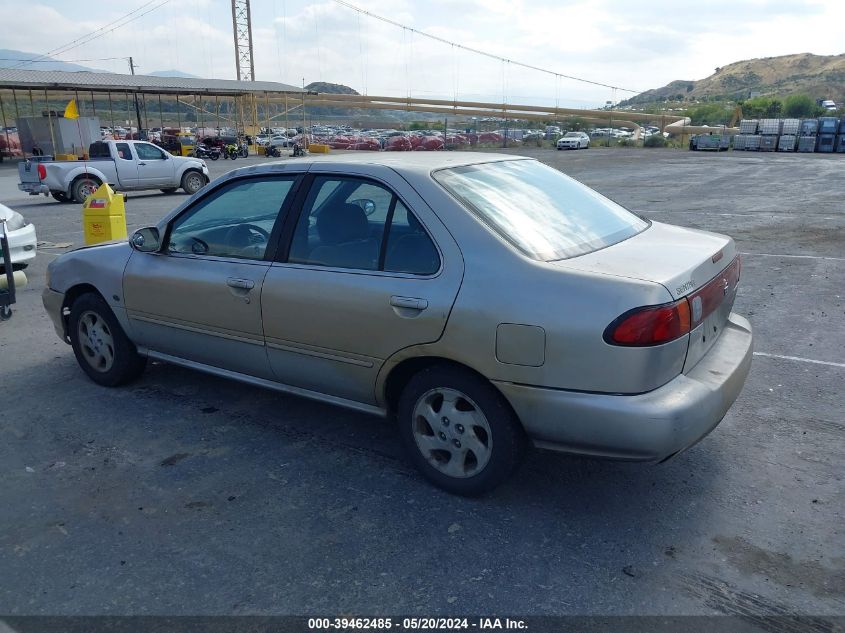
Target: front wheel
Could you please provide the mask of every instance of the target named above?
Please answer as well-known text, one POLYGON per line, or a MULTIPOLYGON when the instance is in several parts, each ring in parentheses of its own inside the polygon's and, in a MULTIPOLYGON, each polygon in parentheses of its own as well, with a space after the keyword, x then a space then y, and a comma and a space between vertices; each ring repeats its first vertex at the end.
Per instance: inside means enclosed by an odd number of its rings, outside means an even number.
POLYGON ((182 176, 181 186, 186 193, 193 195, 206 185, 208 181, 204 175, 195 171, 188 171, 182 176))
POLYGON ((85 373, 95 382, 103 386, 115 387, 129 382, 137 378, 145 368, 146 358, 138 354, 134 344, 128 338, 108 305, 100 296, 94 293, 87 293, 78 297, 71 308, 68 325, 68 332, 77 361, 85 373))
POLYGON ((415 375, 401 393, 397 414, 402 440, 410 459, 428 480, 448 492, 469 496, 479 495, 494 489, 509 477, 519 464, 526 444, 524 432, 516 416, 499 392, 486 380, 468 371, 448 366, 432 366, 415 375))

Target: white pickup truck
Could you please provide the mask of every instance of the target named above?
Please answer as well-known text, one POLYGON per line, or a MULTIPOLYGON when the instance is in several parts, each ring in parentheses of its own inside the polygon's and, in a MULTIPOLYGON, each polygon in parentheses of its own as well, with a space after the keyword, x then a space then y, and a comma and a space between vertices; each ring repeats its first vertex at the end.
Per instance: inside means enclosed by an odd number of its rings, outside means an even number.
POLYGON ((50 195, 59 202, 75 201, 81 203, 103 183, 107 183, 116 191, 125 191, 159 189, 166 193, 172 193, 181 187, 187 194, 194 194, 209 182, 209 173, 205 161, 194 158, 173 156, 152 143, 141 141, 97 141, 89 147, 89 160, 63 161, 23 162, 19 164, 20 183, 17 188, 32 195, 50 195))

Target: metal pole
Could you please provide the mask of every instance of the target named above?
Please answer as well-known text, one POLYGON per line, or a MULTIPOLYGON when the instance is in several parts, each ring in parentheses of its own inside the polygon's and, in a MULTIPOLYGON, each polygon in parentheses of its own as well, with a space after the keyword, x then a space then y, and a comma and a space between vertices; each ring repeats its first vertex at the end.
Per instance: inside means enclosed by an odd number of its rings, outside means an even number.
MULTIPOLYGON (((136 114, 138 129, 138 139, 140 139, 141 133, 141 118, 137 94, 137 92, 133 92, 134 102, 136 114)), ((132 77, 135 75, 135 69, 133 57, 129 56, 129 64, 132 77)), ((130 130, 130 137, 131 135, 131 128, 130 130)))
POLYGON ((179 129, 180 134, 181 132, 181 119, 180 106, 181 104, 178 93, 176 96, 176 107, 177 121, 177 125, 179 129))
POLYGON ((96 111, 96 107, 95 103, 93 89, 90 93, 92 104, 92 112, 94 117, 96 117, 97 116, 96 111))
POLYGON ((112 131, 112 136, 114 139, 114 120, 113 107, 111 93, 109 90, 108 95, 109 111, 111 127, 112 131))
POLYGON ((161 134, 163 137, 164 129, 164 122, 163 117, 162 102, 161 95, 159 92, 158 96, 159 108, 160 120, 161 134))
POLYGON ((48 118, 48 126, 50 130, 52 150, 52 154, 55 158, 56 153, 56 149, 55 138, 52 121, 52 116, 50 111, 49 98, 46 87, 44 91, 48 118))
MULTIPOLYGON (((11 145, 9 139, 8 125, 7 124, 5 110, 2 99, 2 95, 0 95, 0 114, 2 114, 2 118, 5 136, 6 138, 6 149, 9 154, 9 158, 11 158, 11 145)), ((2 162, 3 158, 2 152, 0 152, 0 162, 2 162)))

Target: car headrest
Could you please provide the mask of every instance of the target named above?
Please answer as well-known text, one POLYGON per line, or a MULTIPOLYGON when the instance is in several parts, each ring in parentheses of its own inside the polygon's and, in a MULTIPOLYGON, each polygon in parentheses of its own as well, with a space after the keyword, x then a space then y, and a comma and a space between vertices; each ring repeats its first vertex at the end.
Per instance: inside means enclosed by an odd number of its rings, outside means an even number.
POLYGON ((369 237, 369 223, 365 212, 358 204, 344 203, 323 209, 318 216, 316 227, 322 244, 327 245, 339 244, 352 241, 365 239, 369 237))

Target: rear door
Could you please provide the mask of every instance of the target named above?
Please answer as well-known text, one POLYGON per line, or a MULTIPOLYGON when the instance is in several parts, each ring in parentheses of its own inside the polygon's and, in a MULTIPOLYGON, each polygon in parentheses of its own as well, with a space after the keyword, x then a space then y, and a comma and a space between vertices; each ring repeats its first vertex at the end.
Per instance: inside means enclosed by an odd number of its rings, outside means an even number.
POLYGON ((393 171, 382 167, 349 165, 342 174, 315 164, 298 199, 286 230, 287 237, 277 262, 272 265, 266 277, 262 297, 262 315, 270 365, 277 379, 289 385, 360 402, 375 403, 375 379, 384 361, 405 347, 437 340, 441 336, 463 277, 463 260, 454 239, 413 189, 393 171))
POLYGON ((175 182, 175 163, 169 154, 160 148, 150 143, 135 143, 134 147, 138 157, 138 183, 140 188, 154 188, 159 187, 164 188, 178 186, 175 182))
POLYGON ((130 144, 125 142, 115 142, 114 147, 115 153, 114 160, 119 186, 123 189, 134 189, 138 187, 138 167, 136 159, 132 152, 130 144))

